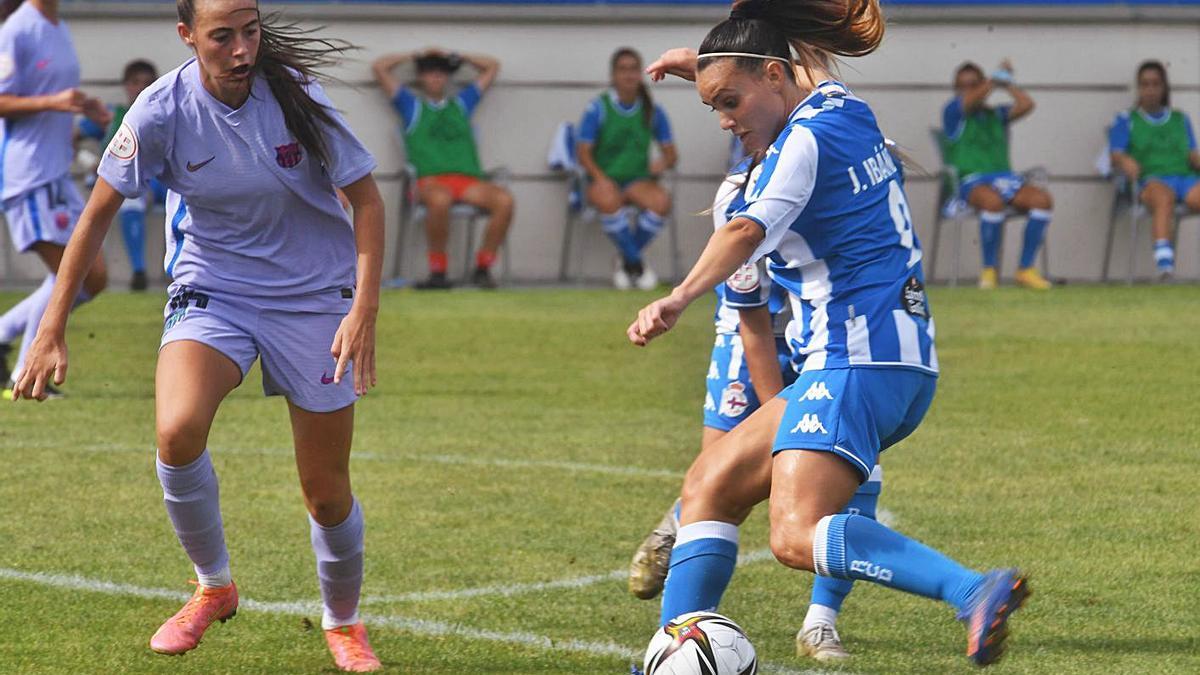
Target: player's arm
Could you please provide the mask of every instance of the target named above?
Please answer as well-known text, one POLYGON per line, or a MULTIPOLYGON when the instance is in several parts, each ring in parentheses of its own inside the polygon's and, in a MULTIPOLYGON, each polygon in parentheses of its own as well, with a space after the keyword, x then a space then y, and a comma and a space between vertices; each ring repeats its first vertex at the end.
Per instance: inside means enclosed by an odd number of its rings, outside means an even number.
MULTIPOLYGON (((1136 183, 1140 177, 1140 166, 1136 160, 1123 151, 1114 151, 1110 154, 1113 166, 1131 181, 1136 183)), ((1197 153, 1193 150, 1192 155, 1193 166, 1196 166, 1195 159, 1197 153)))
POLYGON ((389 99, 393 98, 402 86, 401 81, 392 73, 398 66, 415 59, 420 53, 414 52, 405 54, 390 54, 379 57, 372 64, 372 71, 375 78, 389 99))
POLYGON ((52 380, 56 384, 63 384, 67 370, 67 350, 65 335, 67 319, 84 278, 97 258, 102 244, 114 217, 126 198, 101 177, 97 181, 65 250, 48 305, 43 316, 35 339, 27 354, 25 367, 13 390, 13 400, 20 398, 44 400, 46 384, 52 380))
POLYGON ((764 402, 777 395, 784 388, 777 355, 775 338, 770 311, 767 306, 747 308, 739 308, 739 332, 742 339, 745 360, 754 389, 760 402, 764 402))
POLYGON ((81 90, 72 88, 51 94, 36 96, 0 95, 0 117, 7 118, 15 118, 48 111, 65 112, 76 114, 83 114, 89 99, 81 90))
POLYGON ((673 75, 685 80, 694 82, 696 78, 697 62, 698 58, 696 50, 689 48, 674 48, 665 52, 655 61, 646 67, 645 71, 654 82, 662 81, 667 75, 673 75))
POLYGON ((699 258, 684 280, 666 297, 652 303, 641 310, 637 319, 627 328, 627 335, 634 344, 644 346, 652 339, 664 333, 674 325, 684 310, 694 301, 728 278, 751 257, 765 237, 765 231, 757 222, 745 217, 739 217, 715 231, 699 258))
POLYGON ((678 152, 673 142, 660 145, 661 156, 651 165, 650 170, 651 174, 656 177, 675 167, 678 161, 678 152))
POLYGON ((1010 83, 1004 86, 1013 99, 1013 104, 1009 109, 1007 121, 1010 123, 1018 120, 1026 116, 1033 111, 1035 105, 1033 100, 1026 91, 1019 87, 1014 83, 1010 83))
POLYGON ((491 87, 494 83, 500 68, 500 62, 493 57, 479 54, 460 53, 459 56, 468 64, 480 72, 475 82, 482 92, 491 87))
POLYGON ((576 149, 578 164, 582 166, 592 180, 598 182, 611 180, 603 171, 596 162, 592 151, 593 147, 592 143, 579 141, 576 149))
POLYGON ((384 205, 373 176, 369 173, 361 178, 341 188, 352 207, 357 256, 356 291, 351 309, 340 325, 331 347, 331 353, 337 360, 334 378, 339 383, 348 364, 352 363, 354 388, 357 394, 363 395, 377 383, 375 361, 376 323, 379 305, 384 247, 384 205))
POLYGON ((1136 184, 1140 177, 1140 165, 1127 151, 1129 143, 1130 129, 1130 122, 1127 115, 1119 115, 1109 129, 1109 147, 1112 166, 1131 181, 1136 184))

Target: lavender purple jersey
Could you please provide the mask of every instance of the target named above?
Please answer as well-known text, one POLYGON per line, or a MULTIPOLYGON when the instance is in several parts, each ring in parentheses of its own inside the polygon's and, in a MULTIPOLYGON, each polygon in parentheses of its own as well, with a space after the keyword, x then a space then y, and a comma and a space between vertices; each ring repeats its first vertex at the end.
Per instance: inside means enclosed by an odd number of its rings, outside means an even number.
POLYGON ((374 158, 359 142, 316 82, 305 85, 312 98, 328 107, 335 124, 322 126, 328 162, 320 162, 289 133, 280 106, 263 78, 254 78, 250 97, 235 111, 216 99, 201 84, 198 64, 192 59, 157 80, 137 98, 106 151, 99 168, 99 176, 128 198, 143 194, 149 179, 158 178, 168 189, 166 270, 178 285, 252 297, 296 296, 355 286, 356 248, 351 224, 334 191, 365 176, 375 168, 374 158))
MULTIPOLYGON (((27 97, 47 95, 80 86, 80 68, 68 28, 64 22, 52 23, 29 2, 24 2, 0 27, 0 95, 27 97)), ((0 198, 7 200, 67 175, 73 154, 72 145, 73 115, 66 112, 45 111, 28 115, 0 120, 0 198)))

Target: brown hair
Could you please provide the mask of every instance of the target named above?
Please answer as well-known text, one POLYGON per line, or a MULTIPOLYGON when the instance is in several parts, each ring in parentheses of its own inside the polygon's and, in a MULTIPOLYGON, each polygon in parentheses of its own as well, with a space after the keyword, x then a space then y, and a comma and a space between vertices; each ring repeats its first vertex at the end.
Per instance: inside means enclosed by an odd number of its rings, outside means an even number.
MULTIPOLYGON (((310 154, 325 164, 329 160, 321 125, 333 125, 335 121, 329 108, 313 99, 305 87, 317 79, 324 79, 319 71, 335 64, 338 56, 356 48, 345 41, 311 37, 313 30, 301 28, 296 23, 280 23, 280 14, 272 13, 260 19, 260 44, 254 67, 256 73, 264 78, 281 109, 288 130, 310 154)), ((177 0, 178 20, 190 28, 194 27, 196 0, 177 0)))
POLYGON ((966 61, 957 67, 954 73, 954 83, 957 84, 958 77, 967 72, 975 73, 980 79, 986 79, 986 75, 981 67, 975 63, 970 61, 966 61))
MULTIPOLYGON (((651 128, 654 115, 654 105, 648 88, 643 80, 639 79, 638 88, 638 95, 642 105, 643 120, 647 128, 651 128)), ((615 71, 618 61, 627 56, 635 59, 640 67, 643 62, 640 53, 630 47, 623 47, 616 50, 610 58, 610 72, 615 71)))
MULTIPOLYGON (((881 43, 885 30, 885 24, 878 0, 740 0, 733 5, 730 17, 713 28, 702 43, 698 53, 741 52, 792 59, 794 51, 799 64, 807 69, 816 66, 827 67, 830 55, 855 57, 872 53, 881 43)), ((764 66, 762 59, 734 57, 742 69, 756 71, 764 66)), ((700 60, 699 68, 703 69, 712 59, 700 60)))

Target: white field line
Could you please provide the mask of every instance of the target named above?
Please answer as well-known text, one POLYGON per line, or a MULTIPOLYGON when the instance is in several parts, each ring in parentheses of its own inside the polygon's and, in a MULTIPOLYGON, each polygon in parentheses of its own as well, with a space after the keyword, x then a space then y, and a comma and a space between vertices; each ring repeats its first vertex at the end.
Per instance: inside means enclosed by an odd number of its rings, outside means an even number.
MULTIPOLYGON (((533 460, 487 457, 475 457, 467 455, 443 454, 426 455, 413 453, 389 454, 366 451, 354 451, 351 456, 355 461, 406 462, 419 462, 452 465, 482 466, 517 469, 551 469, 579 473, 595 473, 631 477, 680 480, 684 476, 681 471, 556 460, 533 460)), ((109 443, 89 444, 72 448, 46 443, 30 443, 6 441, 0 443, 0 447, 7 449, 25 449, 32 448, 53 450, 62 449, 99 453, 114 452, 153 453, 153 447, 109 443)), ((213 456, 219 457, 224 454, 293 457, 292 449, 272 448, 225 448, 217 447, 212 449, 213 456)))
MULTIPOLYGON (((554 590, 574 590, 606 582, 622 580, 628 576, 628 569, 621 569, 605 574, 590 575, 551 581, 516 584, 502 584, 447 591, 421 591, 402 594, 379 596, 365 596, 360 603, 364 606, 394 603, 444 601, 494 596, 503 597, 554 590)), ((769 549, 761 549, 739 556, 739 566, 750 564, 774 558, 769 549)))
MULTIPOLYGON (((457 624, 401 616, 362 614, 363 621, 373 626, 385 627, 423 636, 453 637, 511 644, 538 649, 573 652, 594 656, 613 657, 635 662, 640 661, 642 655, 638 651, 615 643, 579 640, 557 640, 550 637, 526 632, 508 632, 479 629, 457 624)), ((74 575, 23 571, 0 567, 0 580, 28 582, 50 587, 121 596, 186 601, 188 594, 166 589, 149 588, 88 578, 74 575)), ((320 602, 262 602, 242 597, 239 602, 240 608, 267 614, 295 616, 319 613, 321 609, 320 602)), ((823 675, 822 671, 798 671, 763 663, 763 671, 785 675, 823 675)))

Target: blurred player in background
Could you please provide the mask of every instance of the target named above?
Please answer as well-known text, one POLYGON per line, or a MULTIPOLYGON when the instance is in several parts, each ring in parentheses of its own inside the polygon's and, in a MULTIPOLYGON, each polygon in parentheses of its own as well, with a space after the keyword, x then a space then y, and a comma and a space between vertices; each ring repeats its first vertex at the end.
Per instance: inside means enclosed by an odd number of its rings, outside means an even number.
MULTIPOLYGON (((11 238, 18 252, 35 252, 49 270, 45 280, 32 294, 0 316, 0 383, 10 397, 12 381, 19 375, 51 293, 64 251, 84 204, 70 175, 74 116, 81 113, 99 125, 107 125, 111 116, 101 101, 80 91, 80 68, 69 29, 60 18, 58 0, 28 0, 22 3, 9 0, 0 5, 0 93, 0 194, 11 238), (12 341, 22 336, 22 348, 11 373, 6 364, 12 341)), ((107 273, 99 251, 87 267, 74 304, 87 302, 107 286, 107 273)), ((53 385, 44 392, 51 398, 62 395, 53 385)))
POLYGON ((1141 64, 1137 71, 1137 103, 1133 109, 1119 113, 1110 128, 1109 142, 1113 165, 1130 180, 1136 198, 1150 210, 1154 243, 1154 257, 1160 280, 1169 280, 1174 272, 1175 257, 1173 243, 1172 221, 1176 204, 1183 203, 1193 212, 1200 211, 1200 155, 1191 123, 1186 113, 1170 107, 1170 87, 1165 67, 1160 61, 1150 60, 1141 64))
MULTIPOLYGON (((743 265, 734 276, 715 287, 716 309, 714 316, 716 338, 706 379, 707 391, 704 405, 701 452, 709 448, 797 378, 786 333, 793 319, 786 289, 773 282, 765 260, 743 265)), ((814 582, 809 610, 797 638, 797 652, 822 661, 835 661, 848 657, 835 626, 839 611, 854 582, 818 576, 814 582)), ((661 591, 668 572, 671 553, 678 532, 680 501, 676 501, 635 553, 630 567, 629 592, 642 599, 652 599, 661 591)), ((755 158, 749 157, 736 164, 718 189, 712 210, 715 230, 720 228, 745 206, 745 189, 755 158)), ((847 511, 874 518, 882 481, 882 469, 877 465, 847 507, 847 511)))
POLYGON ((961 183, 960 197, 980 213, 980 236, 982 255, 982 266, 979 288, 992 289, 998 285, 998 257, 1006 208, 1011 207, 1028 215, 1015 281, 1019 286, 1045 291, 1052 286, 1036 269, 1035 261, 1051 219, 1053 202, 1048 192, 1028 182, 1011 168, 1009 146, 1009 126, 1027 115, 1035 108, 1032 98, 1015 83, 1012 65, 1006 59, 989 78, 977 64, 967 62, 959 66, 954 77, 955 97, 944 107, 942 118, 948 163, 957 170, 961 183), (986 101, 998 87, 1013 97, 1013 105, 989 106, 986 101))
MULTIPOLYGON (((144 196, 126 200, 118 214, 122 234, 132 271, 131 290, 140 291, 147 289, 145 250, 146 212, 159 191, 154 189, 156 182, 153 178, 144 196)), ((122 84, 126 97, 125 102, 109 105, 113 118, 107 127, 103 127, 86 118, 80 122, 80 131, 83 136, 101 141, 102 147, 106 147, 117 132, 127 112, 140 93, 158 78, 157 69, 148 61, 139 59, 127 63, 123 71, 122 84)))
POLYGON ((456 203, 466 203, 489 212, 490 218, 477 254, 472 282, 479 287, 490 289, 497 286, 491 270, 512 221, 514 206, 512 195, 503 187, 487 180, 481 165, 470 120, 483 95, 495 81, 501 64, 495 59, 485 55, 462 54, 431 47, 423 51, 383 56, 373 63, 373 73, 401 118, 408 162, 415 167, 417 175, 417 197, 427 210, 425 221, 430 277, 416 286, 420 289, 449 289, 447 247, 451 207, 456 203), (451 76, 465 63, 478 71, 478 78, 449 99, 447 91, 451 76), (417 75, 416 89, 405 86, 393 73, 396 66, 415 60, 417 75))
POLYGON ((922 257, 899 173, 869 106, 828 75, 832 55, 861 56, 879 47, 885 25, 877 0, 743 0, 705 38, 698 53, 676 49, 650 67, 657 77, 670 72, 696 81, 701 100, 717 111, 721 127, 739 136, 749 152, 763 152, 763 162, 750 173, 745 206, 716 231, 686 279, 670 295, 643 308, 626 333, 634 344, 643 345, 672 328, 688 305, 748 261, 768 257, 776 281, 787 289, 796 312, 796 381, 699 456, 685 476, 679 527, 663 595, 662 623, 688 612, 717 608, 737 560, 738 524, 748 509, 769 497, 772 551, 784 565, 843 580, 864 580, 950 603, 967 624, 969 658, 982 666, 996 661, 1003 652, 1008 619, 1027 595, 1026 579, 1015 569, 980 574, 868 517, 841 512, 869 477, 880 452, 913 433, 931 404, 938 377, 934 327, 923 285, 922 257), (803 69, 794 70, 793 49, 803 69))
POLYGON ((588 202, 598 210, 602 228, 621 254, 613 278, 615 288, 626 290, 635 285, 644 291, 657 287, 657 276, 645 263, 642 252, 660 232, 671 207, 671 197, 658 181, 662 174, 675 166, 678 156, 665 111, 653 102, 643 79, 641 55, 631 48, 620 48, 610 58, 611 88, 592 101, 585 110, 578 131, 578 160, 590 179, 586 194, 588 202), (635 222, 630 223, 625 210, 628 204, 639 210, 635 222), (660 157, 651 161, 651 142, 658 143, 660 157))
POLYGON ((142 196, 149 178, 159 176, 167 187, 173 239, 167 272, 173 278, 156 372, 157 471, 170 521, 197 574, 198 586, 192 598, 152 636, 150 648, 163 654, 180 654, 195 648, 210 624, 233 617, 239 605, 223 531, 217 479, 206 444, 217 408, 260 357, 265 394, 287 397, 301 487, 306 504, 324 610, 322 621, 325 639, 339 669, 358 672, 380 669, 357 613, 363 574, 364 515, 350 488, 349 462, 355 403, 375 382, 374 342, 383 249, 383 205, 373 178, 374 159, 353 135, 316 81, 316 69, 331 65, 345 49, 334 42, 317 40, 293 27, 261 23, 255 0, 180 0, 178 33, 196 56, 155 82, 133 104, 103 157, 97 183, 64 259, 63 270, 15 394, 40 399, 50 378, 61 381, 67 368, 65 326, 72 299, 124 199, 142 196), (353 206, 353 225, 337 198, 340 187, 353 206))

